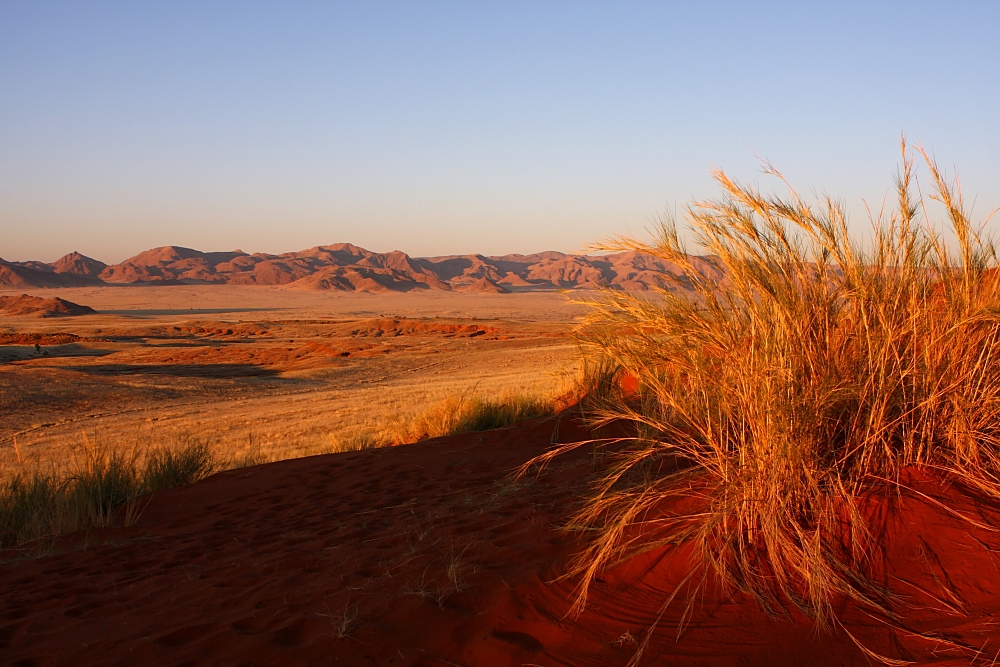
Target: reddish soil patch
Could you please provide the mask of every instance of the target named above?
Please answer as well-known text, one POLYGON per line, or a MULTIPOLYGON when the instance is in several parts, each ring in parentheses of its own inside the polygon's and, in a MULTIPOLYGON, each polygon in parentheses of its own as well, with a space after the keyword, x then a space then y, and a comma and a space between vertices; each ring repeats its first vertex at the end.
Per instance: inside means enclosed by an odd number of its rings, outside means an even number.
MULTIPOLYGON (((145 348, 129 356, 129 364, 147 367, 150 372, 155 372, 157 366, 182 365, 220 365, 274 367, 286 370, 316 367, 328 365, 330 359, 362 354, 372 346, 360 344, 333 346, 320 342, 308 342, 283 345, 229 345, 220 347, 204 346, 189 348, 145 348)), ((110 367, 103 372, 113 372, 110 367)))
POLYGON ((474 336, 497 333, 499 329, 494 326, 482 326, 475 324, 459 324, 422 320, 392 319, 360 321, 359 326, 351 331, 352 335, 376 336, 424 335, 441 334, 445 336, 474 336))
MULTIPOLYGON (((419 667, 537 665, 625 665, 688 570, 686 550, 653 550, 607 572, 593 589, 588 609, 578 618, 565 618, 575 582, 556 579, 580 545, 578 538, 554 529, 570 513, 591 469, 590 451, 565 456, 540 478, 511 482, 506 473, 558 440, 567 441, 585 436, 566 418, 392 448, 301 459, 219 474, 193 487, 154 496, 134 526, 66 538, 46 547, 57 552, 30 558, 8 551, 0 568, 0 662, 23 665, 367 665, 419 667)), ((873 555, 891 588, 906 597, 905 632, 894 632, 849 605, 838 610, 847 631, 874 651, 923 663, 966 664, 981 650, 977 664, 988 664, 1000 648, 995 619, 1000 615, 1000 574, 994 560, 1000 534, 973 526, 913 492, 895 499, 884 523, 886 553, 873 555)), ((685 606, 677 601, 663 612, 642 665, 869 665, 845 631, 822 635, 796 614, 770 618, 745 597, 720 590, 711 580, 680 634, 677 629, 685 606)), ((911 482, 922 494, 945 499, 970 517, 996 519, 998 510, 927 478, 911 482)))
POLYGON ((66 333, 0 333, 0 345, 32 345, 36 344, 45 345, 59 345, 94 339, 86 339, 74 334, 66 333))

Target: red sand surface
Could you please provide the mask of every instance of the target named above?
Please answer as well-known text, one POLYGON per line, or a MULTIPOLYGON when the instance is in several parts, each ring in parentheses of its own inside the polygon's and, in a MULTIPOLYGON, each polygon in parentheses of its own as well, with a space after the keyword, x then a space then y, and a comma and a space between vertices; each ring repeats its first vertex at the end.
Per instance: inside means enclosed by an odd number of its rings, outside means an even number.
MULTIPOLYGON (((687 551, 655 550, 608 571, 594 587, 587 610, 577 618, 565 618, 575 586, 573 580, 554 581, 580 546, 580 538, 554 529, 572 510, 592 466, 589 450, 560 458, 542 477, 511 482, 506 473, 558 441, 585 437, 569 417, 398 447, 299 459, 218 474, 194 487, 157 494, 132 527, 94 531, 22 552, 0 552, 0 663, 18 665, 386 665, 413 667, 539 665, 627 665, 664 603, 689 571, 687 551), (338 637, 344 616, 351 618, 346 637, 338 637)), ((872 557, 886 584, 903 597, 902 631, 894 631, 848 604, 837 609, 846 629, 872 650, 924 664, 990 664, 1000 651, 1000 572, 996 563, 1000 534, 956 517, 915 492, 894 497, 884 523, 885 552, 872 557)), ((800 616, 770 618, 745 598, 709 585, 680 635, 676 630, 685 605, 676 602, 664 611, 641 665, 870 665, 845 631, 821 636, 800 616)), ((997 518, 997 509, 930 480, 914 479, 912 487, 980 520, 997 518)))

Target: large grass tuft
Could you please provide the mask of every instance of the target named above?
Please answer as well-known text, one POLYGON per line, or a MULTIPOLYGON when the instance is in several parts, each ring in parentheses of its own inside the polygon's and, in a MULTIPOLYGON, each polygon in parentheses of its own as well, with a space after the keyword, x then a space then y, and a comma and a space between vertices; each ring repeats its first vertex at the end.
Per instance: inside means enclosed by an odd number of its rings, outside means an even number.
MULTIPOLYGON (((664 543, 693 545, 702 562, 734 588, 752 595, 765 609, 779 611, 790 603, 825 627, 835 624, 834 603, 846 596, 871 610, 891 614, 891 595, 873 582, 870 557, 877 551, 865 500, 900 486, 905 469, 918 465, 947 475, 1000 499, 1000 291, 994 247, 969 220, 959 189, 922 150, 934 199, 944 207, 948 238, 933 230, 917 186, 912 153, 903 141, 903 163, 896 179, 895 210, 873 214, 871 240, 863 245, 850 236, 843 206, 829 197, 809 204, 790 188, 785 196, 774 196, 715 172, 724 196, 687 208, 692 237, 708 256, 708 264, 687 254, 673 218, 660 219, 650 243, 618 237, 602 249, 648 253, 678 266, 677 285, 667 284, 650 297, 606 290, 581 333, 602 383, 622 372, 638 379, 638 391, 630 396, 603 386, 589 413, 598 425, 624 421, 634 427, 634 437, 604 443, 606 467, 592 497, 571 525, 597 535, 575 563, 574 573, 583 576, 575 610, 584 608, 588 586, 601 569, 641 549, 664 543)), ((769 164, 764 170, 785 181, 769 164)))

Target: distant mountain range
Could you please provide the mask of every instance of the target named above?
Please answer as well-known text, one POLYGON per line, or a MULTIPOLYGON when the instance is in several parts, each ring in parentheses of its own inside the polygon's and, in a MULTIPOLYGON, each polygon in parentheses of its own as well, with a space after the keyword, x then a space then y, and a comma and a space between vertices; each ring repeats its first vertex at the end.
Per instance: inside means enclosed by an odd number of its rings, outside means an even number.
MULTIPOLYGON (((630 252, 597 256, 545 252, 528 255, 515 254, 499 256, 466 255, 414 258, 402 252, 377 253, 346 243, 275 255, 262 253, 226 252, 204 252, 172 245, 145 251, 119 264, 109 265, 74 251, 53 263, 0 261, 0 286, 20 287, 72 287, 114 284, 143 284, 160 285, 187 284, 282 285, 293 289, 372 292, 385 291, 439 290, 496 293, 515 291, 591 288, 606 285, 625 290, 646 290, 663 283, 670 287, 680 268, 653 256, 630 252)), ((716 273, 707 260, 697 258, 706 274, 716 273)))

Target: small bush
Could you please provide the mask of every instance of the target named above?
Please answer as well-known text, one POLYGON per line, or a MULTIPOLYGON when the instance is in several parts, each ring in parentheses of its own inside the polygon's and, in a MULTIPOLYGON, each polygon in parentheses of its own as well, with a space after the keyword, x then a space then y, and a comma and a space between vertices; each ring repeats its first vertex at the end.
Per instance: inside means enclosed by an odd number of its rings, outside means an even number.
MULTIPOLYGON (((598 354, 590 357, 583 355, 578 375, 568 393, 567 403, 575 405, 584 416, 592 416, 601 414, 603 410, 612 409, 627 396, 623 388, 623 380, 626 374, 619 364, 606 356, 598 354)), ((584 337, 583 342, 586 347, 589 341, 584 337)))
POLYGON ((64 486, 67 507, 75 516, 76 522, 80 527, 109 525, 117 509, 145 492, 143 472, 139 469, 135 449, 126 452, 101 449, 88 449, 84 458, 77 465, 64 486))
POLYGON ((27 476, 21 475, 0 483, 0 548, 5 548, 25 542, 40 536, 64 531, 64 520, 68 518, 64 506, 66 502, 65 493, 54 477, 41 474, 27 476))
POLYGON ((260 465, 271 462, 271 458, 263 452, 259 444, 255 439, 251 432, 248 436, 247 449, 239 453, 233 455, 219 465, 219 469, 236 469, 250 467, 260 465))
POLYGON ((455 424, 467 401, 467 397, 450 397, 439 402, 417 415, 399 419, 389 425, 387 429, 391 434, 391 438, 394 443, 402 443, 413 442, 451 434, 455 424))

